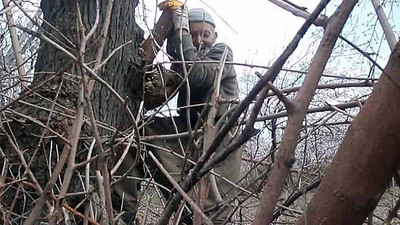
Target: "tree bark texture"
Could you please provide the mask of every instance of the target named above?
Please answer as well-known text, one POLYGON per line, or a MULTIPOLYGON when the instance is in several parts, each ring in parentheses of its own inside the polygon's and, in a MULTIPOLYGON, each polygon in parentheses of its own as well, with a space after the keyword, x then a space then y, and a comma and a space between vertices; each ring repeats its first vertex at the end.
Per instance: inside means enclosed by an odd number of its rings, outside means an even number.
MULTIPOLYGON (((116 53, 99 73, 104 80, 108 83, 123 97, 127 96, 133 99, 128 104, 132 110, 136 109, 140 95, 135 85, 139 85, 140 81, 139 76, 139 68, 141 64, 141 59, 138 53, 138 47, 143 38, 143 33, 135 23, 135 7, 138 1, 119 0, 115 0, 103 59, 113 50, 125 43, 132 40, 133 43, 124 47, 116 53)), ((67 43, 60 33, 67 37, 77 47, 67 44, 73 53, 76 53, 78 42, 76 24, 76 16, 74 10, 75 1, 59 0, 54 1, 48 0, 42 0, 41 5, 44 15, 44 19, 57 28, 59 33, 44 23, 42 28, 64 43, 67 43)), ((112 126, 116 126, 124 114, 122 109, 121 105, 110 94, 102 85, 96 83, 92 98, 96 118, 112 126)), ((42 43, 35 69, 38 72, 51 72, 58 71, 71 63, 70 59, 65 54, 46 43, 42 43)), ((108 1, 104 0, 100 0, 100 20, 99 27, 91 39, 87 42, 87 52, 85 55, 85 63, 92 62, 95 60, 97 47, 102 24, 105 16, 105 9, 108 1)), ((96 12, 96 1, 78 1, 80 5, 86 32, 88 32, 95 22, 96 12)), ((76 93, 78 85, 73 84, 68 89, 66 94, 70 93, 76 93)), ((44 75, 37 75, 34 79, 35 83, 40 80, 44 79, 44 75)), ((76 94, 67 97, 71 98, 76 99, 76 94)))
MULTIPOLYGON (((35 75, 30 89, 40 86, 33 91, 25 90, 19 102, 1 110, 0 118, 4 129, 0 131, 0 148, 5 154, 8 161, 6 165, 6 183, 25 178, 24 183, 18 182, 6 189, 6 193, 0 201, 6 213, 14 201, 13 213, 21 214, 30 212, 40 191, 25 183, 35 183, 25 174, 26 170, 21 164, 21 160, 7 135, 19 149, 42 189, 43 189, 51 175, 51 171, 58 161, 65 142, 53 134, 56 132, 67 139, 74 119, 77 106, 76 102, 81 82, 76 64, 62 52, 48 43, 41 41, 35 69, 35 75), (22 192, 30 192, 30 198, 23 197, 22 192), (44 125, 53 130, 43 129, 44 125)), ((113 50, 131 40, 133 42, 125 46, 115 53, 105 66, 96 73, 107 82, 122 96, 130 99, 127 104, 135 114, 139 105, 141 96, 142 62, 138 47, 143 38, 143 31, 135 24, 135 7, 139 1, 123 0, 114 0, 110 26, 104 52, 103 59, 110 55, 113 50)), ((42 0, 41 4, 44 20, 40 31, 76 56, 78 55, 79 45, 76 17, 76 3, 79 3, 83 21, 87 33, 95 23, 96 13, 96 1, 42 0)), ((105 87, 100 84, 96 83, 91 97, 96 120, 105 127, 117 127, 121 123, 128 125, 122 104, 115 99, 105 87)), ((100 16, 98 28, 87 44, 84 61, 89 67, 93 68, 95 58, 105 14, 108 0, 99 0, 100 16)), ((76 160, 77 164, 87 159, 87 146, 84 142, 92 135, 89 121, 85 120, 81 136, 80 145, 76 160)), ((83 191, 81 181, 75 174, 68 191, 74 192, 83 191)), ((85 196, 67 198, 66 203, 75 204, 85 196)), ((111 129, 99 129, 102 135, 112 134, 111 129)), ((2 156, 0 163, 0 169, 5 165, 2 156)), ((59 187, 53 189, 56 195, 59 187)), ((5 217, 0 216, 0 222, 5 217)))
POLYGON ((317 224, 329 225, 348 224, 362 224, 367 216, 376 206, 400 162, 400 117, 396 114, 400 113, 400 43, 397 44, 385 69, 368 100, 350 126, 345 138, 340 147, 321 184, 304 213, 296 224, 301 225, 306 224, 310 225, 317 224))

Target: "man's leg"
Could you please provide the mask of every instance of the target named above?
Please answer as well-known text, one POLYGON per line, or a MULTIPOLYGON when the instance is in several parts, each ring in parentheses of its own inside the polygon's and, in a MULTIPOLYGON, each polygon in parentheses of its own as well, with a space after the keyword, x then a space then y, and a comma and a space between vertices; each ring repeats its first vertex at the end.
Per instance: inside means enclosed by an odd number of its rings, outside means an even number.
MULTIPOLYGON (((113 205, 116 210, 121 210, 125 211, 123 218, 124 222, 128 225, 133 224, 136 216, 138 204, 138 191, 140 183, 139 179, 135 179, 132 177, 139 178, 143 177, 141 170, 138 166, 132 170, 127 177, 113 186, 113 205)), ((117 176, 121 176, 127 172, 130 168, 134 160, 134 153, 128 153, 125 159, 122 163, 118 169, 115 174, 117 176)))
MULTIPOLYGON (((225 178, 234 183, 236 183, 239 181, 240 173, 242 152, 241 149, 238 149, 228 157, 214 168, 214 171, 225 178)), ((224 201, 232 199, 236 196, 237 192, 236 188, 228 182, 223 179, 216 177, 217 185, 220 193, 224 201)), ((217 210, 209 214, 212 218, 214 224, 222 224, 229 214, 231 212, 232 208, 230 204, 222 206, 221 210, 217 210), (212 213, 217 213, 217 215, 213 216, 212 213)), ((231 143, 234 138, 232 132, 228 133, 223 142, 217 150, 217 152, 224 150, 231 143)), ((215 197, 210 193, 209 197, 207 200, 206 208, 212 207, 217 204, 215 197)))
MULTIPOLYGON (((157 146, 148 148, 148 151, 151 151, 161 163, 175 181, 179 182, 181 179, 181 175, 184 164, 183 149, 181 148, 186 148, 188 139, 186 138, 180 138, 180 140, 176 139, 162 139, 150 141, 152 145, 157 146)), ((175 125, 178 129, 178 132, 186 132, 186 121, 181 118, 174 118, 175 126, 172 122, 171 118, 155 118, 153 122, 146 127, 146 135, 149 136, 155 135, 176 134, 175 125)), ((160 170, 150 157, 146 157, 146 161, 149 166, 153 176, 157 182, 171 190, 174 188, 166 177, 160 170)), ((185 216, 189 214, 184 211, 181 222, 185 224, 192 224, 190 216, 185 216)), ((169 197, 169 192, 161 188, 161 191, 167 200, 169 197)))
MULTIPOLYGON (((178 182, 181 178, 181 174, 184 160, 183 161, 184 149, 187 143, 187 138, 182 138, 178 139, 163 139, 153 140, 149 142, 155 147, 149 147, 148 150, 152 152, 157 158, 172 177, 178 182)), ((176 130, 171 118, 155 118, 154 121, 145 128, 147 136, 157 135, 176 134, 176 130)), ((150 157, 147 157, 146 161, 149 165, 154 174, 153 174, 156 181, 169 188, 172 188, 172 186, 168 180, 151 159, 150 157)), ((174 118, 175 124, 178 128, 178 132, 186 132, 186 126, 185 122, 180 118, 174 118)))
MULTIPOLYGON (((185 148, 187 145, 187 138, 180 138, 181 144, 179 143, 178 139, 160 140, 154 140, 150 142, 154 145, 164 149, 153 147, 149 149, 154 154, 164 167, 174 179, 176 181, 180 181, 184 160, 175 154, 183 155, 181 145, 185 148)), ((241 150, 239 149, 215 167, 215 172, 216 172, 232 182, 236 183, 239 179, 241 163, 241 150)), ((150 135, 172 134, 176 133, 175 128, 172 123, 171 118, 155 118, 155 121, 146 128, 146 135, 150 135)), ((216 178, 220 193, 224 200, 233 198, 236 194, 236 189, 230 184, 224 180, 219 178, 216 178)), ((166 178, 152 161, 148 159, 146 160, 154 172, 154 176, 156 181, 169 188, 172 189, 172 186, 166 178)), ((218 224, 225 220, 232 208, 228 204, 217 217, 213 220, 214 224, 218 224)), ((180 118, 175 118, 175 122, 179 132, 186 132, 186 121, 180 118)), ((216 151, 220 151, 228 146, 234 137, 233 135, 228 134, 221 145, 216 151)), ((205 208, 214 207, 217 203, 215 198, 210 192, 208 199, 206 199, 205 208)), ((168 198, 168 193, 163 194, 168 198)))

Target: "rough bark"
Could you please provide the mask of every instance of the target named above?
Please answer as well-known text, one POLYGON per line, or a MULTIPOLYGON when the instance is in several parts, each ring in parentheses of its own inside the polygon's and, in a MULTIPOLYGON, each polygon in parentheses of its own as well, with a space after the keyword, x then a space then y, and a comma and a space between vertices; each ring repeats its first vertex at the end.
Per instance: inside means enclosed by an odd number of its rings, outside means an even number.
MULTIPOLYGON (((77 109, 76 105, 81 79, 77 72, 77 66, 62 52, 58 50, 48 43, 42 41, 39 51, 36 66, 34 79, 30 89, 37 88, 33 91, 27 90, 21 94, 23 102, 19 102, 7 108, 3 108, 0 117, 5 131, 0 131, 0 149, 5 152, 8 162, 6 183, 18 179, 27 178, 24 184, 20 182, 10 185, 1 203, 5 213, 9 210, 13 201, 17 203, 13 210, 17 214, 29 213, 40 190, 25 185, 32 182, 29 176, 25 175, 26 170, 20 166, 21 160, 12 148, 11 141, 7 138, 6 133, 13 137, 13 141, 22 152, 24 157, 42 189, 50 178, 49 165, 54 168, 65 142, 62 138, 54 136, 55 132, 66 139, 77 109), (32 198, 24 199, 22 192, 30 192, 32 198), (41 123, 52 130, 45 129, 37 123, 41 123)), ((110 84, 121 96, 130 98, 127 104, 134 112, 137 108, 140 100, 141 68, 141 59, 138 47, 143 38, 143 33, 135 23, 135 8, 138 1, 122 0, 114 0, 110 29, 108 33, 103 59, 109 55, 113 50, 131 40, 133 44, 128 44, 118 51, 98 73, 101 78, 110 84)), ((42 0, 41 5, 44 18, 47 22, 43 23, 41 31, 76 56, 79 48, 79 40, 76 25, 76 1, 62 0, 42 0)), ((104 86, 96 83, 92 95, 92 104, 96 119, 107 127, 117 127, 121 122, 125 125, 124 106, 116 100, 104 86)), ((95 59, 98 42, 108 0, 99 0, 100 14, 100 20, 99 27, 87 44, 84 62, 89 63, 95 59)), ((83 22, 87 31, 94 25, 96 16, 96 1, 79 1, 83 22)), ((89 123, 85 122, 81 137, 76 163, 86 160, 87 154, 86 137, 92 136, 89 123)), ((70 191, 83 191, 79 176, 75 176, 69 187, 70 191)), ((66 203, 75 204, 86 195, 81 195, 77 197, 66 197, 66 203)), ((102 135, 113 134, 110 129, 99 129, 102 135)), ((58 193, 59 188, 54 188, 54 194, 58 193)), ((0 166, 3 169, 3 160, 0 166)), ((0 221, 5 217, 0 216, 0 221)), ((88 65, 93 67, 94 63, 88 65)))
POLYGON ((400 162, 400 119, 397 115, 400 110, 400 43, 397 44, 385 69, 368 100, 350 126, 345 138, 336 155, 319 188, 302 216, 296 224, 298 225, 307 224, 311 225, 316 224, 362 224, 372 209, 374 209, 390 181, 400 162))
MULTIPOLYGON (((124 47, 113 56, 100 73, 102 78, 124 97, 128 96, 135 99, 128 104, 132 110, 137 108, 136 86, 131 85, 139 82, 134 82, 138 75, 138 68, 141 62, 137 49, 143 38, 143 34, 138 28, 135 23, 135 18, 134 14, 137 1, 115 0, 112 15, 110 27, 105 48, 104 56, 108 56, 112 50, 129 41, 132 40, 132 43, 124 47), (133 79, 131 83, 129 79, 133 79)), ((77 46, 77 34, 75 22, 76 16, 73 9, 75 1, 66 1, 60 0, 54 1, 42 0, 41 5, 44 15, 44 19, 57 28, 60 32, 58 32, 51 28, 46 24, 42 24, 42 28, 47 31, 49 30, 53 36, 64 43, 68 42, 59 35, 61 33, 65 36, 77 46)), ((101 118, 101 121, 109 124, 113 126, 117 125, 123 115, 123 110, 114 110, 122 107, 109 93, 102 85, 96 84, 92 95, 94 111, 97 118, 101 118)), ((51 72, 58 71, 72 61, 63 53, 46 43, 42 43, 41 51, 39 53, 35 71, 39 72, 51 72)), ((83 22, 87 31, 92 27, 95 21, 96 13, 96 1, 79 1, 83 18, 83 22)), ((88 41, 85 62, 94 62, 98 43, 98 39, 101 29, 98 28, 92 38, 88 41)), ((100 0, 100 28, 105 16, 106 0, 100 0)), ((68 89, 67 93, 76 93, 77 85, 73 84, 68 89)), ((35 83, 45 77, 38 75, 33 78, 35 83)), ((68 46, 72 52, 76 52, 78 47, 74 47, 69 44, 68 46)), ((69 68, 73 69, 72 64, 69 68)))

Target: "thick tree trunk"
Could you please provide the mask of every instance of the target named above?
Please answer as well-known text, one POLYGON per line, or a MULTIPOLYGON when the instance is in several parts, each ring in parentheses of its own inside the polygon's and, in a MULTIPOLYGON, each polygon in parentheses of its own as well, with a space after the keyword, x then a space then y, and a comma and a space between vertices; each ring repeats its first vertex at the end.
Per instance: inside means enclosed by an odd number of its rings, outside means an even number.
MULTIPOLYGON (((29 214, 37 198, 51 176, 51 171, 57 163, 72 124, 76 113, 78 93, 80 89, 81 79, 78 72, 78 65, 63 53, 42 40, 38 55, 33 83, 30 88, 37 88, 33 91, 28 90, 21 94, 23 100, 4 109, 0 117, 2 125, 0 132, 0 168, 5 167, 4 177, 7 177, 5 184, 21 179, 27 178, 24 183, 20 182, 7 186, 6 193, 0 201, 2 206, 0 222, 11 215, 8 211, 12 208, 14 215, 29 214), (31 177, 23 165, 24 160, 32 172, 31 177), (44 125, 51 129, 43 129, 44 125), (36 178, 38 185, 32 177, 36 178), (2 157, 3 151, 6 157, 2 157)), ((141 58, 137 47, 143 38, 143 33, 135 23, 135 8, 138 1, 124 0, 114 0, 110 26, 104 51, 103 59, 107 57, 113 50, 129 41, 133 42, 125 46, 115 53, 105 66, 96 73, 123 97, 129 97, 128 105, 132 111, 136 111, 140 100, 141 66, 141 58)), ((54 41, 71 52, 74 56, 78 56, 79 43, 78 32, 76 26, 76 1, 64 0, 42 0, 41 5, 46 22, 42 26, 43 32, 54 41)), ((96 120, 105 127, 117 127, 120 123, 124 123, 126 117, 121 103, 117 101, 103 85, 96 83, 91 97, 96 120)), ((84 58, 84 62, 93 67, 99 43, 99 37, 105 16, 108 0, 99 0, 100 15, 99 26, 92 37, 88 42, 84 58)), ((78 1, 87 34, 95 22, 96 14, 96 1, 78 1)), ((90 128, 88 120, 82 132, 77 156, 76 163, 86 160, 88 146, 84 141, 93 140, 90 128)), ((83 191, 80 178, 76 173, 69 187, 70 191, 83 191)), ((67 197, 66 201, 71 204, 75 204, 86 195, 78 197, 67 197)), ((108 135, 113 133, 112 129, 100 128, 100 134, 108 135)), ((53 190, 55 196, 59 191, 59 182, 53 190)))
POLYGON ((400 110, 400 41, 393 52, 384 72, 381 76, 370 97, 350 126, 345 138, 340 148, 316 193, 309 204, 307 209, 296 225, 306 224, 310 225, 317 224, 331 225, 346 224, 362 224, 369 213, 377 204, 400 162, 400 118, 398 114, 400 110))
MULTIPOLYGON (((139 29, 135 23, 135 7, 138 1, 118 0, 114 0, 112 16, 104 53, 105 58, 113 50, 125 43, 132 40, 132 43, 124 47, 116 53, 106 65, 100 73, 102 78, 108 83, 123 97, 128 96, 134 98, 129 105, 132 110, 136 109, 138 103, 134 85, 141 80, 136 80, 139 72, 138 67, 141 63, 141 59, 138 53, 138 46, 143 39, 143 32, 139 29)), ((57 28, 58 32, 53 29, 46 24, 42 26, 44 30, 48 31, 55 37, 63 43, 67 45, 72 52, 76 54, 78 46, 76 23, 76 15, 74 11, 74 7, 75 1, 59 0, 55 1, 51 0, 42 0, 41 5, 44 15, 44 19, 57 28), (60 34, 61 33, 67 37, 76 47, 66 41, 60 34)), ((92 95, 94 109, 96 118, 112 126, 116 126, 123 115, 123 110, 116 110, 122 107, 115 98, 100 84, 96 84, 92 95)), ((57 72, 64 68, 75 76, 71 60, 63 53, 47 43, 42 43, 41 51, 39 52, 38 59, 35 70, 38 72, 57 72)), ((99 27, 93 36, 88 42, 85 55, 85 63, 94 62, 99 42, 98 40, 105 15, 105 10, 108 0, 100 0, 100 20, 99 27)), ((78 1, 80 5, 86 32, 88 32, 95 22, 96 12, 96 1, 78 1)), ((74 94, 73 99, 77 98, 76 89, 79 86, 74 83, 71 87, 67 87, 66 94, 68 98, 73 97, 67 94, 74 94)), ((38 75, 34 79, 34 84, 48 77, 48 74, 44 75, 38 75)))

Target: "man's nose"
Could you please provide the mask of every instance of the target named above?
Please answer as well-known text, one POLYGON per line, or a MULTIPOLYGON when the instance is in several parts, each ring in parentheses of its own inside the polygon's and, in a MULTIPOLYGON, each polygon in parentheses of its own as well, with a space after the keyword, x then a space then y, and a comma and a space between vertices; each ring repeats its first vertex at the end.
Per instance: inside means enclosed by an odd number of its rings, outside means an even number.
POLYGON ((195 35, 197 36, 192 37, 192 40, 195 47, 198 48, 202 42, 202 39, 200 35, 195 35))

